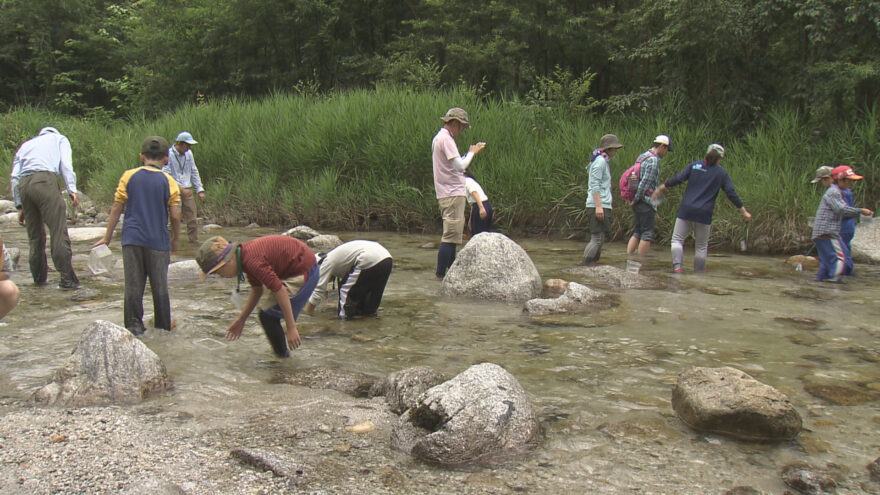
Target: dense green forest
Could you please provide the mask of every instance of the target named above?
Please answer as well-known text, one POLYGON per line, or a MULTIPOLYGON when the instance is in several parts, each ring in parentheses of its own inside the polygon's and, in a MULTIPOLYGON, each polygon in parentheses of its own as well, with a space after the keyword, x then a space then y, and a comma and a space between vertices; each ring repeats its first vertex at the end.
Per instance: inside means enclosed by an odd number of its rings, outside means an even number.
MULTIPOLYGON (((585 159, 603 133, 615 132, 626 145, 611 167, 620 174, 659 132, 671 135, 677 149, 664 160, 663 179, 704 154, 707 143, 722 142, 730 153, 724 162, 755 219, 749 229, 721 198, 712 232, 712 244, 734 246, 746 238, 765 249, 795 251, 809 245, 807 221, 819 198, 808 180, 820 164, 849 163, 867 179, 855 190, 858 203, 875 209, 880 193, 880 3, 875 0, 636 0, 585 2, 550 0, 473 2, 425 0, 256 0, 205 1, 0 0, 0 171, 8 171, 15 148, 44 125, 55 125, 71 138, 81 187, 96 200, 107 203, 121 171, 137 164, 135 151, 144 134, 171 136, 187 128, 202 142, 195 152, 209 195, 203 209, 213 221, 277 224, 308 223, 321 228, 435 231, 439 224, 431 179, 429 144, 447 107, 465 106, 475 125, 460 138, 461 149, 479 139, 490 143, 472 168, 494 202, 501 230, 568 235, 584 229, 585 159)), ((658 216, 660 242, 669 238, 680 191, 674 190, 658 216)), ((618 238, 626 237, 630 221, 627 207, 614 216, 618 238)))
POLYGON ((494 0, 490 2, 419 0, 116 0, 0 0, 0 109, 28 104, 75 115, 122 116, 163 113, 177 105, 232 96, 251 98, 277 92, 363 88, 385 83, 399 83, 415 89, 436 89, 461 83, 478 88, 485 97, 515 95, 585 110, 612 112, 651 111, 671 97, 699 117, 722 116, 747 126, 779 104, 793 105, 804 118, 838 122, 880 100, 880 4, 875 0, 494 0))

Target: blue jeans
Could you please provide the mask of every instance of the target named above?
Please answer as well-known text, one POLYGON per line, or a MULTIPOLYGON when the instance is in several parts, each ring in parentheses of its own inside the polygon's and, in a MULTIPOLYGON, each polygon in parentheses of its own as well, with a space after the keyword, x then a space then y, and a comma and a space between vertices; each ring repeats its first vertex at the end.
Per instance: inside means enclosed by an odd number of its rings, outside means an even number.
POLYGON ((845 267, 845 248, 840 239, 832 238, 818 238, 813 240, 817 249, 819 264, 819 269, 816 280, 837 282, 845 267))
MULTIPOLYGON (((297 292, 290 299, 290 303, 295 321, 299 314, 308 301, 317 285, 319 277, 319 266, 316 262, 311 269, 307 272, 304 283, 297 292)), ((283 319, 284 317, 280 308, 277 304, 263 312, 275 318, 283 319)))

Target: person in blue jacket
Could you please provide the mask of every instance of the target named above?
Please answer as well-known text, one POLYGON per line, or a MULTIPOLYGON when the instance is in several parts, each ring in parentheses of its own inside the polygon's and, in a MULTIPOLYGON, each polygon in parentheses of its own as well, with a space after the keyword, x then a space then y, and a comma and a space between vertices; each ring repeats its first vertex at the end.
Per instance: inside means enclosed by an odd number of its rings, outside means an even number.
MULTIPOLYGON (((844 217, 841 223, 840 236, 844 249, 844 267, 842 275, 848 276, 853 275, 853 271, 854 265, 852 257, 852 240, 855 233, 856 217, 844 217)), ((854 197, 851 188, 842 189, 842 196, 846 205, 850 207, 855 207, 854 197)))
POLYGON ((685 182, 687 183, 674 226, 671 244, 671 250, 673 265, 672 273, 682 273, 683 243, 689 232, 693 231, 695 246, 694 271, 705 271, 711 221, 718 192, 723 189, 728 198, 742 213, 746 221, 751 221, 751 216, 736 192, 732 181, 727 172, 720 164, 725 154, 724 148, 718 144, 710 144, 704 160, 690 163, 683 171, 669 179, 653 193, 652 198, 655 202, 665 190, 685 182))

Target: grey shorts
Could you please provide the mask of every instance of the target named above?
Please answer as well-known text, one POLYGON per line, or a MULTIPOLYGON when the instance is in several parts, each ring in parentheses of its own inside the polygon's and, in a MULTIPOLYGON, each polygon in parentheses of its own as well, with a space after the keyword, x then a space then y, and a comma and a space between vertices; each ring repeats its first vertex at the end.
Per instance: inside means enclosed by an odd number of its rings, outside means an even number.
POLYGON ((653 240, 655 225, 656 212, 652 206, 640 200, 632 206, 632 210, 634 219, 634 228, 632 236, 646 242, 650 242, 653 240))

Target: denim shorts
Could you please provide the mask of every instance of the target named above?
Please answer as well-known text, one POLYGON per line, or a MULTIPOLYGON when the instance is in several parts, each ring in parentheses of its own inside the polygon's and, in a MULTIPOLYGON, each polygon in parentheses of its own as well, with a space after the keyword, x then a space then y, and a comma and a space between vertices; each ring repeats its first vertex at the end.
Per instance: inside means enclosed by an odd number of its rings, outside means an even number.
POLYGON ((652 242, 654 233, 656 212, 651 205, 641 201, 632 205, 632 209, 634 220, 634 230, 632 236, 646 242, 652 242))

